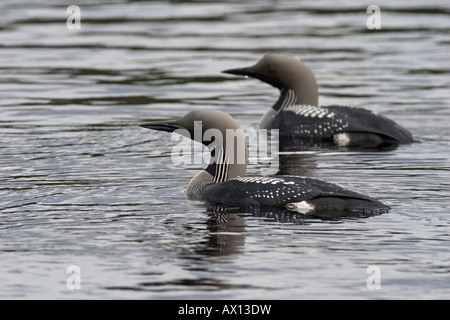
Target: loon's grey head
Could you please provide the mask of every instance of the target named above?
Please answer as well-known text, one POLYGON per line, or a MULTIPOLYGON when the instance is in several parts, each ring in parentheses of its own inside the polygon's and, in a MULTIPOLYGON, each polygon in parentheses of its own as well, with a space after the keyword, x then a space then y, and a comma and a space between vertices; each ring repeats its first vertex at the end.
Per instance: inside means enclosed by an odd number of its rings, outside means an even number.
POLYGON ((295 91, 297 98, 297 103, 318 106, 318 90, 316 81, 314 75, 310 69, 298 59, 290 55, 282 54, 266 54, 253 66, 222 71, 223 73, 246 76, 258 79, 275 87, 282 91, 286 89, 295 91))
POLYGON ((226 144, 227 130, 231 132, 240 129, 239 124, 228 114, 224 112, 215 110, 203 110, 201 111, 193 111, 178 119, 166 121, 158 121, 142 124, 141 127, 142 127, 159 131, 174 132, 190 138, 195 141, 202 143, 207 146, 210 146, 212 141, 217 139, 216 135, 220 134, 223 138, 223 144, 226 144))
MULTIPOLYGON (((224 112, 215 110, 207 110, 203 111, 193 111, 176 120, 166 121, 159 121, 142 124, 142 127, 159 131, 174 132, 190 138, 195 141, 200 142, 207 146, 211 151, 211 157, 209 165, 205 170, 212 178, 213 182, 221 182, 236 177, 245 175, 248 154, 245 134, 236 121, 231 116, 224 112)), ((206 181, 194 181, 194 183, 202 184, 206 181)), ((193 181, 189 184, 192 188, 193 181)))

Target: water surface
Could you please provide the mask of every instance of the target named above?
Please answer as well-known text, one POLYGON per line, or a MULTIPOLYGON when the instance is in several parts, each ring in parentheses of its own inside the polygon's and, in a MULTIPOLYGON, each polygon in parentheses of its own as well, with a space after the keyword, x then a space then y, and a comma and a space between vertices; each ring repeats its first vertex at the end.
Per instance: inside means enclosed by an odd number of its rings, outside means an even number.
MULTIPOLYGON (((29 2, 7 0, 0 3, 0 151, 0 298, 7 299, 110 299, 324 299, 446 299, 450 298, 449 133, 449 6, 447 1, 381 1, 381 30, 367 30, 367 8, 372 3, 357 1, 266 1, 244 3, 226 2, 81 1, 81 30, 67 30, 66 23, 68 2, 41 1, 29 2), (225 212, 209 210, 203 203, 185 200, 184 187, 202 165, 177 166, 172 163, 170 134, 141 129, 138 125, 148 120, 176 118, 190 110, 219 109, 234 115, 244 129, 255 128, 261 115, 277 98, 276 90, 255 80, 226 76, 220 70, 252 64, 267 52, 284 52, 298 56, 313 69, 320 86, 320 104, 342 104, 367 108, 391 118, 410 130, 421 142, 385 151, 321 150, 281 156, 282 171, 323 179, 376 198, 392 207, 391 213, 363 219, 307 220, 281 212, 225 212), (71 290, 67 285, 69 265, 77 265, 81 272, 81 288, 71 290), (379 266, 382 281, 380 289, 368 289, 368 266, 379 266)), ((271 173, 266 164, 249 166, 247 175, 265 175, 271 173)))

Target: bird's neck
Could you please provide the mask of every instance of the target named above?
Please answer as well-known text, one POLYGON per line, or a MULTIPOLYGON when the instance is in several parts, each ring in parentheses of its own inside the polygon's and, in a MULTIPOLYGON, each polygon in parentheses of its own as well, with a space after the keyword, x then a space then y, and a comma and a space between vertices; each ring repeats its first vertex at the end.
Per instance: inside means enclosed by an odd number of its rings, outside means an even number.
POLYGON ((229 172, 232 165, 232 161, 230 161, 228 152, 222 147, 219 148, 214 148, 211 152, 210 163, 204 171, 210 174, 213 178, 213 182, 218 183, 223 182, 233 177, 229 177, 229 172))
POLYGON ((312 81, 306 84, 299 84, 295 89, 285 87, 280 90, 280 95, 278 99, 272 107, 277 113, 288 107, 294 105, 307 105, 318 106, 318 91, 316 81, 312 81))
POLYGON ((265 112, 259 123, 260 128, 266 128, 267 124, 279 113, 290 106, 299 105, 310 106, 308 105, 318 106, 318 94, 316 86, 312 85, 311 87, 311 91, 304 94, 300 94, 305 90, 296 90, 285 87, 285 88, 280 89, 280 93, 279 97, 273 106, 265 112))
POLYGON ((281 111, 287 107, 298 104, 297 103, 298 99, 296 92, 294 90, 286 88, 284 88, 280 90, 280 95, 278 99, 272 107, 276 112, 280 112, 281 111))
MULTIPOLYGON (((189 198, 196 198, 199 194, 200 190, 206 185, 212 183, 219 183, 241 176, 245 176, 248 153, 244 135, 244 139, 233 139, 234 141, 233 145, 229 148, 222 146, 218 146, 211 149, 210 163, 206 168, 193 177, 187 187, 186 193, 189 198)), ((243 129, 237 129, 241 132, 237 135, 240 136, 243 129)))

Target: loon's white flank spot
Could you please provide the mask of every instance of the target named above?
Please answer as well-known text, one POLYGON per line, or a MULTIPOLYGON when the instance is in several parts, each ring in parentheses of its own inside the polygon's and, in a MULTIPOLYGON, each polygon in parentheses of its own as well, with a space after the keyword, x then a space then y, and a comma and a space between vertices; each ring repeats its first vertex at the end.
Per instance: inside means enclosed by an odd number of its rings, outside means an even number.
POLYGON ((345 133, 336 133, 338 134, 334 134, 333 139, 334 137, 334 142, 339 146, 346 146, 350 144, 351 140, 349 134, 345 133))
POLYGON ((289 203, 285 206, 288 210, 297 212, 305 215, 310 213, 314 211, 314 205, 306 201, 303 201, 299 202, 289 203))

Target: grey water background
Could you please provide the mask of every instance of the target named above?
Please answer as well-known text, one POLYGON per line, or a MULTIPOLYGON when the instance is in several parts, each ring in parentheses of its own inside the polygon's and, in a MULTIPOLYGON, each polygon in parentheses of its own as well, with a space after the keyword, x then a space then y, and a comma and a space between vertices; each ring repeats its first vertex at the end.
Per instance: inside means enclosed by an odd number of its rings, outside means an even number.
MULTIPOLYGON (((30 1, 2 0, 0 10, 0 298, 5 299, 379 299, 450 299, 449 125, 450 71, 450 7, 447 0, 417 1, 302 1, 294 0, 238 2, 154 1, 30 1), (224 69, 250 65, 267 52, 291 53, 308 64, 315 74, 320 88, 320 105, 339 104, 364 107, 387 116, 409 129, 422 142, 387 151, 317 150, 280 156, 284 171, 323 179, 377 198, 393 207, 390 213, 363 219, 307 220, 283 213, 220 213, 209 211, 203 203, 185 200, 184 187, 202 165, 173 165, 170 152, 176 143, 169 134, 141 129, 139 123, 156 119, 173 119, 191 110, 216 109, 231 113, 245 129, 256 128, 260 116, 277 98, 278 91, 256 80, 230 77, 219 72, 224 69), (381 30, 368 30, 366 8, 373 3, 381 7, 381 30), (67 6, 77 4, 81 10, 81 30, 67 29, 67 6), (67 267, 79 266, 81 289, 69 289, 67 267), (371 289, 367 286, 369 265, 379 267, 381 288, 371 289)), ((248 167, 248 175, 271 174, 264 163, 248 167)))

